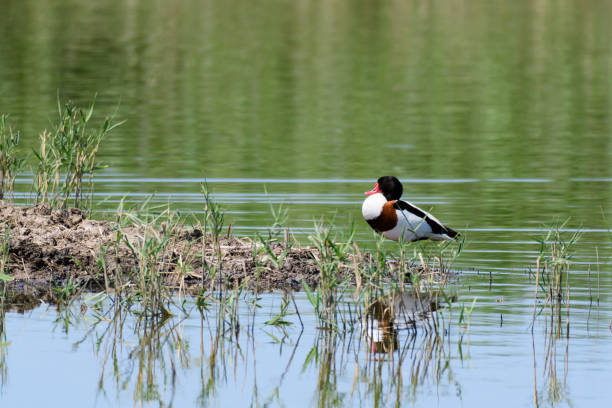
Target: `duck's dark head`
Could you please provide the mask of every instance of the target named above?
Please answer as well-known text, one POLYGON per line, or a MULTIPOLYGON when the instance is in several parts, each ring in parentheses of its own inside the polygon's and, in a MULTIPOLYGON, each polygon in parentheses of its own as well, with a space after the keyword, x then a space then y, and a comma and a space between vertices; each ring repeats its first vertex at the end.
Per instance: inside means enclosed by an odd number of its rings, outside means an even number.
POLYGON ((401 196, 403 192, 403 188, 401 183, 396 177, 392 176, 383 176, 378 179, 373 189, 365 193, 369 195, 371 194, 382 193, 385 198, 389 201, 394 200, 398 200, 401 196))

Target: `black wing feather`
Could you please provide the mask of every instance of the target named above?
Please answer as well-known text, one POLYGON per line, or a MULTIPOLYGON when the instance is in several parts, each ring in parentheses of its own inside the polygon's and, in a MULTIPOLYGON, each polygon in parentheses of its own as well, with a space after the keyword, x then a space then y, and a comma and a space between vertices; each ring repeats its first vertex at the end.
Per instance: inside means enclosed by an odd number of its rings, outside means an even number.
POLYGON ((424 211, 417 207, 407 202, 401 200, 397 200, 394 204, 394 208, 401 211, 405 210, 409 212, 414 215, 424 219, 430 227, 433 233, 438 234, 445 234, 452 238, 453 238, 459 234, 452 229, 443 225, 435 220, 431 219, 424 211))

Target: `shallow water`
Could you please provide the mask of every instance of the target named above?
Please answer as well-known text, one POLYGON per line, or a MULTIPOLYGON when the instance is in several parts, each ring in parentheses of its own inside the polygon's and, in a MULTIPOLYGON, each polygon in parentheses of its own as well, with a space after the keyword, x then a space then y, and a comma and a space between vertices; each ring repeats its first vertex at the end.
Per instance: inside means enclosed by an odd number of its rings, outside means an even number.
MULTIPOLYGON (((534 406, 534 380, 540 406, 605 406, 610 399, 612 298, 612 236, 608 230, 612 210, 610 41, 610 2, 517 1, 494 5, 485 0, 432 2, 269 1, 236 5, 216 0, 171 2, 111 1, 98 4, 65 0, 48 4, 30 0, 4 2, 0 20, 0 107, 22 131, 23 151, 36 147, 40 131, 54 122, 56 93, 86 105, 97 92, 96 113, 128 120, 102 146, 99 158, 109 166, 94 177, 94 211, 101 216, 120 204, 137 205, 153 194, 152 202, 198 217, 203 206, 199 183, 206 180, 236 234, 253 236, 273 224, 270 206, 289 210, 287 225, 298 240, 307 243, 315 221, 323 218, 344 229, 354 221, 359 245, 374 248, 374 236, 359 214, 363 195, 382 174, 394 174, 404 181, 405 197, 466 235, 466 246, 456 262, 458 302, 446 317, 451 327, 438 356, 444 374, 438 377, 429 370, 411 386, 413 363, 431 339, 420 332, 413 344, 408 331, 399 332, 399 342, 407 352, 375 365, 358 329, 343 345, 315 328, 314 315, 303 293, 295 296, 306 327, 301 335, 295 315, 282 347, 267 332, 280 339, 283 333, 262 324, 279 309, 282 293, 264 294, 251 337, 240 335, 240 352, 228 345, 226 363, 207 395, 199 399, 211 349, 206 335, 200 352, 200 315, 169 320, 156 334, 175 326, 188 348, 166 341, 158 349, 139 347, 143 333, 134 316, 129 316, 118 348, 116 374, 95 343, 107 322, 90 331, 93 319, 74 316, 66 333, 55 310, 44 306, 22 315, 7 312, 5 327, 6 345, 0 347, 1 405, 125 406, 192 405, 264 404, 294 406, 334 405, 370 406, 382 390, 381 405, 432 406, 534 406), (562 232, 582 231, 570 268, 570 330, 547 349, 547 316, 543 313, 531 331, 535 282, 531 274, 540 250, 537 242, 553 225, 567 221, 562 232), (318 337, 320 344, 333 340, 334 382, 324 397, 317 389, 317 376, 325 371, 320 361, 301 368, 318 337), (150 362, 156 388, 145 396, 135 392, 139 362, 150 362), (476 297, 469 330, 458 324, 458 305, 470 306, 476 297), (548 350, 555 350, 558 364, 551 374, 545 362, 548 350), (393 382, 398 365, 404 377, 400 386, 393 382)), ((18 179, 16 202, 29 202, 30 172, 18 179)), ((250 314, 244 306, 239 317, 248 323, 250 314)))
POLYGON ((275 405, 294 406, 333 405, 362 406, 406 404, 412 406, 532 406, 535 388, 541 405, 571 406, 576 403, 604 407, 610 396, 606 378, 612 358, 609 325, 612 312, 609 307, 589 308, 587 304, 572 307, 572 333, 569 339, 562 337, 551 344, 546 342, 547 324, 542 317, 530 331, 531 306, 522 299, 505 298, 503 303, 496 303, 488 292, 463 290, 459 299, 467 300, 479 296, 468 327, 457 324, 458 308, 438 311, 442 320, 450 322, 440 338, 428 331, 425 322, 418 322, 415 330, 399 330, 394 352, 377 354, 357 321, 355 330, 343 335, 316 329, 317 320, 304 294, 296 293, 296 303, 305 328, 293 312, 285 319, 293 324, 278 328, 264 324, 279 311, 282 293, 261 294, 255 315, 246 303, 241 303, 239 315, 240 329, 236 336, 227 326, 218 344, 215 307, 201 315, 191 303, 189 316, 179 315, 159 324, 149 323, 130 315, 114 319, 108 301, 100 310, 90 309, 82 316, 79 303, 59 314, 52 308, 42 306, 23 315, 8 313, 6 317, 7 347, 2 349, 2 400, 9 406, 37 406, 51 402, 69 406, 120 406, 141 405, 182 406, 275 405), (24 392, 20 384, 36 384, 37 392, 24 392), (553 366, 545 361, 551 355, 553 366))

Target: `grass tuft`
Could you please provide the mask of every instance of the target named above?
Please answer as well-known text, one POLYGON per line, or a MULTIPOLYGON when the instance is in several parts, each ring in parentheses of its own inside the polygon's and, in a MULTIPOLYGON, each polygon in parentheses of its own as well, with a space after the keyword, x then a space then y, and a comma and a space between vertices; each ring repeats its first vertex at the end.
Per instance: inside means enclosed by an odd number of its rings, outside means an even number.
POLYGON ((112 119, 107 117, 99 128, 94 128, 91 122, 94 110, 94 102, 85 110, 68 101, 63 106, 58 96, 58 121, 52 131, 44 130, 40 136, 40 151, 33 151, 37 161, 34 171, 33 188, 37 203, 49 203, 52 208, 65 208, 71 199, 74 207, 80 208, 91 204, 91 194, 93 190, 93 176, 94 172, 104 167, 96 161, 97 152, 103 139, 115 128, 125 122, 114 123, 112 119), (90 193, 89 198, 85 193, 90 193))
POLYGON ((18 157, 18 147, 20 140, 20 132, 16 130, 9 124, 7 115, 0 115, 0 199, 4 198, 6 193, 13 193, 16 175, 22 170, 25 159, 18 157))

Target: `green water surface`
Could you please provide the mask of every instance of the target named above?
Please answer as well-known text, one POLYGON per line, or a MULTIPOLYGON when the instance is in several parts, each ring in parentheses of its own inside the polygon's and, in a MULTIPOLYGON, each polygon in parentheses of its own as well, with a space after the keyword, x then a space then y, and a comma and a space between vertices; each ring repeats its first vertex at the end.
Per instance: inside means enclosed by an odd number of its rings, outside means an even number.
MULTIPOLYGON (((398 399, 407 406, 474 405, 482 391, 483 406, 533 406, 531 383, 517 380, 533 375, 530 354, 513 353, 531 346, 530 327, 534 284, 527 274, 537 258, 537 239, 554 223, 569 220, 563 230, 582 230, 571 268, 572 304, 577 310, 568 346, 570 361, 561 396, 541 390, 540 402, 558 406, 605 406, 612 395, 600 382, 584 383, 592 372, 599 378, 610 378, 612 303, 611 235, 608 231, 612 205, 612 3, 608 1, 485 1, 384 1, 362 0, 166 1, 110 0, 105 2, 12 0, 2 2, 0 17, 0 108, 22 132, 22 150, 25 154, 38 145, 38 135, 55 121, 57 96, 85 105, 96 99, 96 121, 109 114, 128 121, 104 141, 98 157, 109 166, 95 177, 96 211, 113 209, 121 198, 136 203, 155 193, 154 200, 190 214, 202 209, 199 183, 206 178, 238 234, 251 235, 272 223, 269 206, 283 203, 289 211, 288 227, 305 243, 315 220, 324 217, 343 229, 355 220, 359 243, 372 247, 373 235, 359 212, 363 194, 380 175, 392 174, 404 180, 404 198, 428 210, 466 236, 466 246, 456 266, 464 274, 460 300, 469 305, 478 296, 472 318, 470 360, 453 360, 457 374, 440 398, 439 381, 428 382, 419 390, 398 399), (521 367, 505 375, 504 366, 521 367), (595 293, 599 309, 591 314, 595 293), (455 379, 461 391, 452 391, 455 379)), ((14 404, 27 382, 9 380, 24 360, 8 358, 1 397, 14 404)), ((53 332, 39 312, 31 321, 42 333, 19 337, 25 318, 16 316, 7 337, 13 344, 53 332)), ((277 378, 285 370, 268 357, 275 349, 261 356, 259 378, 277 378)), ((29 175, 26 171, 18 181, 16 202, 28 203, 29 175)), ((221 386, 215 405, 233 400, 234 379, 221 386)), ((58 361, 74 339, 67 335, 65 344, 51 333, 58 361)), ((186 381, 178 393, 193 403, 199 391, 186 381)), ((352 373, 341 373, 337 389, 349 389, 352 373)), ((300 389, 299 378, 282 386, 282 395, 300 389)), ((327 405, 317 398, 293 401, 289 404, 327 405)), ((548 384, 540 361, 539 387, 548 384)), ((540 331, 534 342, 541 348, 547 339, 540 331)), ((339 405, 359 405, 354 396, 339 405)), ((164 404, 172 399, 160 390, 164 404)))

